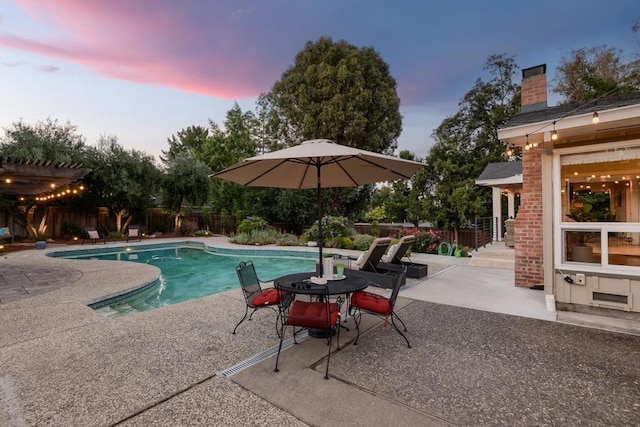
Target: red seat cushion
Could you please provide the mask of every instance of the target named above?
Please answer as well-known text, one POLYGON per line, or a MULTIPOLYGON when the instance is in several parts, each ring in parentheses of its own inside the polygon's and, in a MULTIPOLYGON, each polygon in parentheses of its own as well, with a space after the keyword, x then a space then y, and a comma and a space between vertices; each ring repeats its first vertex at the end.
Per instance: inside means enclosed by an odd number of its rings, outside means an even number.
POLYGON ((382 315, 386 315, 391 313, 391 305, 389 299, 383 296, 364 291, 359 291, 352 294, 351 299, 351 306, 359 308, 382 315))
POLYGON ((279 299, 279 294, 277 289, 267 289, 262 291, 254 296, 251 300, 251 305, 255 307, 263 306, 268 305, 274 305, 278 303, 279 299))
POLYGON ((310 328, 327 329, 331 328, 336 323, 339 313, 339 305, 334 303, 328 304, 324 302, 308 302, 296 300, 291 308, 287 317, 286 324, 310 328))

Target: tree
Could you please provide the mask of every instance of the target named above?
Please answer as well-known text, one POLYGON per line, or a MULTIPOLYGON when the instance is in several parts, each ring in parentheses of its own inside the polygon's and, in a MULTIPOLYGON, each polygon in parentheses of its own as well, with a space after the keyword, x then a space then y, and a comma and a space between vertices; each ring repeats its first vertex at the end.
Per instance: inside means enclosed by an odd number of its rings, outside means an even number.
POLYGON ((22 159, 45 161, 50 161, 55 164, 60 163, 82 163, 86 147, 84 137, 77 132, 77 127, 69 122, 60 125, 57 120, 47 119, 43 121, 39 121, 34 125, 25 124, 22 120, 14 122, 10 128, 4 129, 5 133, 4 137, 0 139, 0 156, 12 157, 22 159))
POLYGON ((142 215, 149 208, 153 206, 160 179, 160 172, 154 162, 153 157, 135 149, 127 150, 118 143, 116 136, 102 136, 95 147, 88 150, 88 165, 93 171, 84 179, 89 188, 82 199, 87 203, 94 206, 107 206, 116 218, 116 231, 121 233, 133 219, 135 215, 142 215))
POLYGON ((245 158, 255 156, 257 148, 257 136, 259 124, 252 112, 243 112, 236 102, 233 108, 226 113, 224 124, 224 129, 222 129, 214 122, 210 120, 210 134, 196 156, 200 160, 207 164, 215 173, 245 158))
MULTIPOLYGON (((241 160, 255 155, 257 148, 257 135, 260 129, 259 124, 252 112, 243 112, 236 102, 232 108, 227 113, 222 128, 216 123, 210 120, 210 134, 196 158, 208 166, 212 171, 217 172, 236 163, 241 160)), ((211 201, 215 212, 227 211, 233 213, 246 210, 248 203, 246 199, 247 188, 231 182, 216 179, 211 182, 211 201)))
POLYGON ((160 156, 161 161, 165 163, 170 161, 179 154, 186 152, 194 156, 198 156, 202 151, 207 139, 209 136, 209 132, 207 128, 200 126, 190 126, 177 132, 177 135, 172 135, 168 140, 169 147, 168 151, 162 150, 162 156, 160 156))
POLYGON ((165 172, 162 188, 163 190, 163 202, 164 206, 175 214, 174 220, 176 229, 179 228, 180 212, 184 202, 186 202, 196 206, 205 204, 208 199, 211 181, 209 177, 210 169, 203 163, 197 160, 188 150, 172 157, 165 172))
POLYGON ((424 208, 423 217, 440 226, 447 228, 453 225, 460 225, 472 220, 476 217, 486 215, 491 201, 491 195, 488 189, 476 186, 474 180, 484 169, 488 163, 502 160, 503 146, 497 137, 497 130, 520 110, 520 88, 513 80, 517 67, 513 58, 502 55, 489 55, 485 67, 491 78, 487 81, 478 78, 472 89, 466 93, 459 105, 459 111, 452 116, 446 118, 435 131, 433 136, 436 141, 426 160, 428 167, 414 178, 415 197, 422 201, 424 208))
POLYGON ((607 95, 617 95, 640 90, 640 75, 638 71, 638 64, 634 62, 625 65, 621 58, 622 51, 603 45, 589 48, 572 49, 568 57, 563 56, 557 68, 557 76, 554 80, 555 84, 554 92, 564 96, 564 103, 577 102, 584 102, 607 95))
POLYGON ((294 65, 284 72, 280 80, 276 82, 269 93, 261 95, 259 102, 262 118, 266 121, 265 128, 276 140, 287 145, 294 145, 306 139, 326 138, 340 144, 382 153, 391 153, 397 148, 397 139, 402 131, 401 116, 399 110, 400 101, 396 91, 396 81, 390 74, 388 66, 373 48, 358 48, 344 41, 333 42, 331 38, 322 37, 317 42, 308 42, 302 51, 297 54, 294 65))

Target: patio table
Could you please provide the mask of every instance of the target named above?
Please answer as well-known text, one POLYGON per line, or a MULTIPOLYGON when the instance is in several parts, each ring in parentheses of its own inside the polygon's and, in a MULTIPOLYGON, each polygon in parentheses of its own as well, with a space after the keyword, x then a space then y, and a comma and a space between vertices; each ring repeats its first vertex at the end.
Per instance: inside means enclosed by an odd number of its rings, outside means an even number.
MULTIPOLYGON (((369 280, 358 273, 351 271, 345 271, 344 279, 328 280, 327 285, 328 295, 332 296, 339 295, 345 295, 347 300, 349 295, 354 292, 362 290, 369 286, 369 280)), ((304 272, 291 274, 280 277, 274 280, 274 288, 305 295, 326 295, 327 293, 316 288, 307 289, 303 284, 317 273, 314 272, 304 272), (296 286, 292 289, 294 283, 296 286)), ((327 338, 326 331, 310 329, 308 335, 318 338, 327 338)))

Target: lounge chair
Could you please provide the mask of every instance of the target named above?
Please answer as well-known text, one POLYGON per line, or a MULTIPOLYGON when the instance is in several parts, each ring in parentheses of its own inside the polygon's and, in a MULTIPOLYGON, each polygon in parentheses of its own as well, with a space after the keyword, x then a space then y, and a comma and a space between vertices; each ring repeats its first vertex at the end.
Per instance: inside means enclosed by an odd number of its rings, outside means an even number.
POLYGON ((398 266, 405 266, 407 270, 406 276, 412 278, 421 278, 427 275, 427 270, 428 266, 424 264, 414 263, 409 258, 409 262, 402 261, 408 250, 415 240, 415 236, 411 235, 408 235, 401 238, 397 244, 390 247, 388 252, 377 266, 378 270, 385 270, 394 269, 398 266))
POLYGON ((357 270, 373 272, 377 272, 376 268, 382 257, 385 253, 391 242, 391 238, 376 238, 371 244, 368 250, 362 253, 350 267, 353 270, 357 270))
POLYGON ((127 242, 131 239, 137 239, 135 240, 141 241, 142 235, 139 225, 130 225, 129 224, 126 238, 126 242, 127 242))
POLYGON ((415 240, 415 236, 411 235, 408 235, 401 238, 397 244, 391 246, 387 254, 382 257, 382 261, 386 263, 394 264, 398 265, 402 265, 402 258, 404 257, 408 250, 415 240))
POLYGON ((96 228, 92 226, 87 226, 89 227, 85 227, 85 234, 83 237, 82 244, 84 244, 85 240, 91 241, 94 245, 98 240, 102 240, 105 245, 106 243, 106 237, 100 235, 96 228))
POLYGON ((0 241, 4 240, 8 241, 10 239, 12 244, 14 241, 14 236, 11 232, 9 227, 0 227, 0 241))
MULTIPOLYGON (((368 250, 362 253, 355 262, 350 263, 349 269, 354 270, 358 270, 359 274, 365 276, 371 283, 383 288, 392 288, 395 282, 396 277, 403 270, 403 266, 390 264, 382 265, 381 259, 391 242, 391 238, 378 238, 373 241, 368 250)), ((401 273, 403 284, 406 279, 406 274, 401 273)))

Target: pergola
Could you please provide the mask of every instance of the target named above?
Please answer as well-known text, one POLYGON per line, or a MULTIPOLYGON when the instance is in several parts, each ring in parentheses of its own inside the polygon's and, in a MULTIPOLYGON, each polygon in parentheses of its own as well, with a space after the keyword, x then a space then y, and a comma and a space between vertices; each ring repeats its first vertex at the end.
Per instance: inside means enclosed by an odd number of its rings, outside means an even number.
POLYGON ((54 163, 50 161, 28 160, 8 158, 0 158, 0 195, 34 196, 43 195, 69 186, 82 180, 90 171, 91 169, 83 168, 81 164, 54 163))

